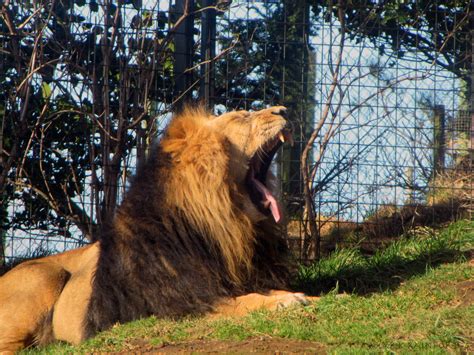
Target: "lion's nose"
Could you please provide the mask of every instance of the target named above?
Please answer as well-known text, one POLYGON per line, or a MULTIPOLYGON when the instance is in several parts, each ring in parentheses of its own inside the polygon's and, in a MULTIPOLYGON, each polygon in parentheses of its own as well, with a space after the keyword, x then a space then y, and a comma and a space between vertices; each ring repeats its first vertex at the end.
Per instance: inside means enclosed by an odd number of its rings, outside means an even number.
POLYGON ((286 119, 287 112, 287 108, 283 106, 278 106, 277 108, 276 106, 272 112, 272 114, 279 115, 285 118, 286 119))

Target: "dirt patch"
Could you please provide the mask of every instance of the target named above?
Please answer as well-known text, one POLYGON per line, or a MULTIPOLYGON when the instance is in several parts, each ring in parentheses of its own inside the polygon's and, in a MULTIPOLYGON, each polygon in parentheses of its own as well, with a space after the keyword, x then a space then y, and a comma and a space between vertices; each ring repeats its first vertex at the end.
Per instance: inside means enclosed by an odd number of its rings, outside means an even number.
POLYGON ((300 354, 304 353, 311 354, 322 354, 326 353, 325 346, 316 342, 277 338, 264 337, 253 338, 242 341, 199 340, 172 344, 166 344, 158 346, 136 344, 131 350, 133 353, 148 354, 173 353, 215 353, 246 354, 250 353, 269 354, 300 354))
POLYGON ((469 306, 474 304, 474 280, 470 280, 459 283, 456 287, 460 301, 460 306, 469 306))

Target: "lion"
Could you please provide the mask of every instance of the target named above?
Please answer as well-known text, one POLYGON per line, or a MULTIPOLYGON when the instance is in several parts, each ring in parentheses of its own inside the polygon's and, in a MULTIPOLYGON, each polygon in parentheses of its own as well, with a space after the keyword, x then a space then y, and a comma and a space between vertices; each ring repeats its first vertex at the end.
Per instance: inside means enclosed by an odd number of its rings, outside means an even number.
POLYGON ((201 108, 186 109, 171 120, 162 138, 139 169, 123 200, 96 243, 74 250, 22 263, 0 278, 0 352, 11 352, 33 345, 44 345, 56 340, 77 344, 114 325, 149 316, 178 318, 187 315, 211 314, 240 315, 261 307, 270 309, 306 301, 304 294, 287 291, 289 270, 286 245, 277 225, 282 219, 282 209, 273 188, 270 165, 276 152, 285 141, 291 141, 291 130, 285 118, 286 108, 278 106, 254 112, 235 111, 215 117, 201 108))

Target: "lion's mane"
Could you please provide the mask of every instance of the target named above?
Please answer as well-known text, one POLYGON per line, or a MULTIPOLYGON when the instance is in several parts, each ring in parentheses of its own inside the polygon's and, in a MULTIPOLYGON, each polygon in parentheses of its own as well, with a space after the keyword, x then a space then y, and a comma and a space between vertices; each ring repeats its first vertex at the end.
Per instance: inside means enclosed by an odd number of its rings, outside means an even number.
POLYGON ((286 248, 280 234, 272 223, 264 221, 255 226, 244 213, 240 202, 244 187, 234 184, 229 167, 230 152, 228 140, 218 132, 209 129, 205 122, 211 118, 203 109, 185 111, 171 122, 163 138, 137 173, 136 177, 109 226, 100 239, 101 247, 85 326, 87 336, 106 329, 116 322, 125 322, 153 314, 157 316, 178 316, 209 311, 216 300, 224 296, 237 296, 245 292, 284 287, 286 272, 283 260, 286 248))

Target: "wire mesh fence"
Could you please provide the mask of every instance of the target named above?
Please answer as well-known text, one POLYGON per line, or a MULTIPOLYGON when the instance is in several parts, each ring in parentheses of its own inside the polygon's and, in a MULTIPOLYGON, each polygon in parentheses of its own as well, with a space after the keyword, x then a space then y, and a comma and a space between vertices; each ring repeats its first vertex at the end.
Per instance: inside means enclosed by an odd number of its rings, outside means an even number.
POLYGON ((473 167, 474 122, 473 9, 470 1, 366 1, 354 3, 323 1, 203 1, 180 0, 160 2, 130 0, 120 1, 69 0, 65 1, 12 1, 1 4, 0 39, 0 107, 2 120, 0 185, 2 189, 0 261, 65 250, 95 240, 103 222, 120 202, 135 167, 145 158, 152 141, 161 134, 172 112, 187 102, 199 101, 217 114, 234 109, 255 110, 280 103, 288 107, 294 128, 295 146, 282 149, 274 169, 287 213, 286 230, 289 244, 300 259, 312 259, 338 245, 357 243, 367 248, 419 226, 431 226, 462 217, 472 218, 474 192, 473 167))

